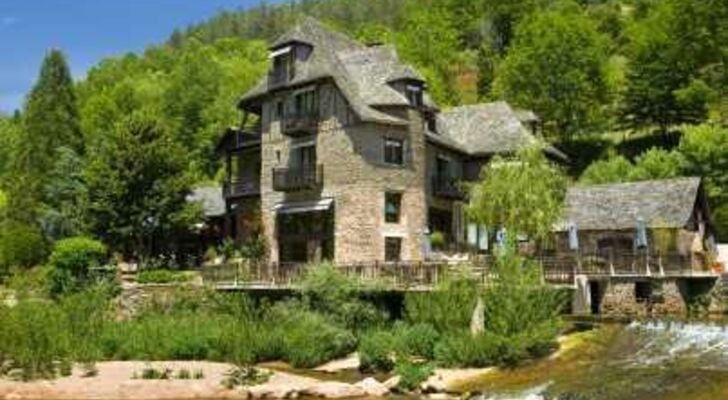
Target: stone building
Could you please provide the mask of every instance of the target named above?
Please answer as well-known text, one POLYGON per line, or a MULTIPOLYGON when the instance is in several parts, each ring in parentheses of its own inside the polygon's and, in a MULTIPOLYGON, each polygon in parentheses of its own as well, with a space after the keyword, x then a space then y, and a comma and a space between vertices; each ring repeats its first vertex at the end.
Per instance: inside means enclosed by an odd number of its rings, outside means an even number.
MULTIPOLYGON (((305 19, 270 46, 271 71, 241 98, 238 106, 245 116, 242 128, 230 129, 219 144, 218 152, 226 160, 228 175, 223 191, 226 203, 227 233, 241 242, 260 234, 267 242, 270 262, 302 262, 328 259, 340 263, 409 260, 423 260, 429 255, 428 232, 441 232, 448 245, 456 246, 471 242, 463 212, 464 195, 458 182, 477 179, 481 167, 493 154, 514 152, 525 145, 539 141, 539 121, 532 112, 513 109, 504 102, 458 107, 442 113, 428 95, 426 82, 415 69, 399 60, 396 50, 388 46, 365 46, 338 33, 331 32, 312 19, 305 19)), ((557 149, 546 146, 547 155, 559 159, 566 158, 557 149)))
POLYGON ((578 311, 595 313, 641 315, 653 313, 675 313, 683 311, 692 303, 708 300, 720 271, 715 269, 716 249, 713 225, 701 178, 677 178, 673 179, 587 186, 570 188, 567 194, 564 223, 556 229, 556 239, 549 253, 576 265, 578 311))

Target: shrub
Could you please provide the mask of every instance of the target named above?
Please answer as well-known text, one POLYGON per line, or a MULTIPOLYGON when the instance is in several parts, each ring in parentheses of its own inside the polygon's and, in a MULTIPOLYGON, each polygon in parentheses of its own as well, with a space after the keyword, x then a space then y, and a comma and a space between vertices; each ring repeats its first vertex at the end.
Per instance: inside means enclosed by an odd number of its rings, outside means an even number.
POLYGON ((166 380, 170 379, 172 372, 170 369, 158 370, 150 367, 142 370, 141 379, 146 380, 166 380))
POLYGON ((233 389, 238 386, 252 386, 266 383, 272 374, 271 372, 264 371, 255 367, 238 367, 226 373, 226 378, 222 381, 222 385, 228 389, 233 389))
POLYGON ((51 378, 60 372, 58 362, 69 358, 71 339, 64 316, 59 307, 55 306, 51 303, 36 301, 21 301, 14 308, 0 307, 0 335, 0 362, 10 362, 13 368, 22 369, 22 378, 28 380, 43 377, 51 378))
POLYGON ((0 231, 0 274, 7 273, 10 267, 16 267, 27 268, 42 264, 46 254, 46 244, 40 231, 34 227, 13 222, 6 222, 0 231))
POLYGON ((479 340, 471 335, 469 331, 459 331, 450 333, 439 341, 434 350, 436 360, 443 365, 450 367, 474 367, 479 368, 493 365, 492 352, 488 346, 487 342, 479 340))
POLYGON ((421 323, 426 324, 441 332, 468 328, 477 302, 478 292, 477 284, 464 272, 450 276, 433 291, 426 293, 408 293, 405 298, 406 320, 413 324, 421 323))
POLYGON ((111 307, 111 300, 115 294, 113 287, 106 285, 95 285, 80 292, 64 297, 57 305, 65 317, 66 331, 73 340, 70 352, 74 360, 84 363, 92 363, 102 358, 101 349, 99 345, 99 338, 113 319, 111 307))
POLYGON ((101 242, 85 237, 75 237, 62 240, 57 242, 49 259, 49 264, 52 268, 51 277, 50 276, 51 293, 57 295, 78 290, 91 280, 90 269, 101 266, 107 259, 107 251, 105 246, 101 242))
POLYGON ((433 367, 428 363, 414 363, 407 361, 398 362, 395 368, 395 374, 399 375, 401 379, 398 385, 399 388, 409 391, 417 390, 420 386, 433 372, 433 367))
POLYGON ((309 311, 299 310, 280 322, 282 331, 283 358, 297 368, 307 368, 314 367, 332 359, 344 356, 355 349, 356 339, 351 332, 333 323, 321 314, 309 311))
POLYGON ((162 269, 156 270, 143 270, 137 274, 137 282, 140 283, 147 284, 151 283, 156 284, 179 283, 185 282, 189 280, 189 276, 181 272, 162 269))
POLYGON ((441 335, 429 324, 420 323, 414 325, 398 324, 395 328, 394 332, 395 338, 395 344, 398 355, 409 357, 420 357, 430 360, 434 359, 434 349, 441 335))
POLYGON ((445 237, 443 233, 439 231, 434 231, 430 236, 430 242, 433 249, 438 249, 438 250, 443 248, 445 244, 445 237))
POLYGON ((532 331, 536 328, 545 325, 556 325, 560 320, 560 314, 564 301, 564 293, 543 284, 541 280, 542 275, 541 266, 518 255, 514 244, 509 244, 497 255, 495 266, 497 273, 492 284, 488 286, 484 294, 485 330, 496 335, 505 336, 511 336, 532 331))
POLYGON ((308 266, 304 279, 301 285, 304 303, 310 308, 316 311, 330 316, 346 327, 356 331, 382 324, 387 318, 386 314, 371 303, 366 301, 360 297, 362 293, 354 282, 342 274, 338 268, 333 265, 325 263, 317 265, 308 266))
POLYGON ((366 371, 376 371, 389 372, 394 366, 393 356, 395 352, 395 338, 391 331, 385 330, 373 330, 367 332, 362 335, 359 342, 358 351, 360 358, 361 366, 360 368, 366 371))

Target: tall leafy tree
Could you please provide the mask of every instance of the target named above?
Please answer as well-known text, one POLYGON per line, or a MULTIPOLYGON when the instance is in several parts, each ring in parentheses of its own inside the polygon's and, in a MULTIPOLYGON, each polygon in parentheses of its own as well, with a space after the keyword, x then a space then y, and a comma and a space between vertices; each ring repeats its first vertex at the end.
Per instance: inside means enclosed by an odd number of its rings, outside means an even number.
POLYGON ((594 22, 586 16, 579 5, 568 3, 557 8, 533 15, 519 25, 512 45, 505 59, 499 65, 494 86, 495 95, 511 102, 518 106, 534 110, 546 123, 547 132, 568 138, 575 133, 591 128, 603 117, 603 106, 607 100, 609 92, 606 82, 605 69, 608 53, 606 36, 598 32, 594 22))
POLYGON ((714 95, 713 89, 706 84, 701 75, 701 70, 712 61, 718 61, 711 53, 721 54, 721 49, 716 45, 705 45, 714 42, 705 36, 710 36, 710 21, 716 22, 704 12, 695 11, 703 8, 702 1, 667 1, 652 10, 649 17, 631 29, 629 37, 630 43, 628 49, 629 61, 627 75, 627 87, 625 91, 621 115, 626 125, 633 128, 657 127, 664 134, 673 126, 684 123, 699 123, 708 117, 708 104, 714 95))
POLYGON ((137 112, 121 121, 90 162, 85 172, 88 189, 89 205, 89 218, 92 231, 113 249, 127 256, 149 256, 170 250, 173 235, 188 227, 197 216, 197 209, 186 202, 186 196, 190 190, 191 180, 187 170, 187 155, 166 126, 161 123, 159 116, 148 112, 137 112))
POLYGON ((489 0, 480 0, 481 6, 485 14, 490 21, 492 42, 495 50, 500 56, 505 54, 513 39, 518 25, 520 21, 532 13, 538 12, 551 1, 545 0, 515 0, 511 1, 489 0))
POLYGON ((548 161, 540 147, 531 147, 523 150, 513 157, 506 158, 497 156, 481 171, 481 180, 472 187, 468 212, 471 218, 492 227, 501 227, 520 234, 526 234, 533 238, 543 239, 550 233, 553 225, 561 217, 567 181, 562 171, 548 161), (492 195, 498 193, 497 197, 492 195))
POLYGON ((10 217, 24 223, 36 223, 40 206, 46 197, 44 190, 49 178, 49 173, 52 169, 55 152, 60 146, 68 146, 77 152, 83 151, 83 143, 78 122, 78 116, 72 78, 64 56, 59 50, 53 50, 48 53, 42 64, 38 80, 27 98, 22 119, 23 123, 18 136, 10 167, 11 171, 8 180, 9 211, 10 217))
POLYGON ((427 79, 429 89, 437 101, 445 105, 458 103, 458 97, 455 87, 453 68, 459 62, 457 58, 459 41, 456 22, 446 8, 441 6, 435 6, 428 8, 422 8, 419 3, 415 3, 409 7, 404 25, 404 29, 400 30, 397 39, 397 47, 400 54, 404 59, 416 65, 427 79))
POLYGON ((77 106, 72 77, 64 54, 58 50, 51 50, 43 61, 38 79, 27 100, 24 111, 24 120, 27 133, 33 141, 37 141, 43 156, 50 158, 54 150, 62 145, 68 146, 81 154, 83 147, 83 141, 79 127, 77 106))
POLYGON ((686 161, 685 173, 688 175, 704 177, 708 197, 714 212, 714 220, 718 229, 718 237, 722 240, 728 239, 728 128, 711 125, 701 125, 686 129, 678 149, 683 155, 686 161))

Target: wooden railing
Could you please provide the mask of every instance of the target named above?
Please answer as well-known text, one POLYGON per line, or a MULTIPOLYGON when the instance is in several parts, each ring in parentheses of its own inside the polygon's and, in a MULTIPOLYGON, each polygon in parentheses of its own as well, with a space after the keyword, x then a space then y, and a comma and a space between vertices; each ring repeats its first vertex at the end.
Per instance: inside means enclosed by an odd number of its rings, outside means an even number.
MULTIPOLYGON (((445 276, 461 269, 471 274, 474 279, 483 284, 487 284, 497 276, 492 264, 477 263, 464 266, 440 262, 361 262, 341 265, 337 266, 343 275, 360 285, 395 290, 427 290, 436 286, 445 276)), ((217 266, 210 266, 203 268, 202 272, 204 280, 221 288, 236 288, 240 287, 259 288, 293 288, 302 280, 309 265, 300 263, 281 263, 267 264, 245 263, 233 263, 217 266)), ((574 281, 574 270, 563 268, 543 268, 543 282, 556 285, 571 285, 574 281)))
POLYGON ((319 164, 318 165, 302 168, 273 168, 273 188, 277 191, 286 191, 309 190, 315 189, 319 187, 323 184, 323 165, 319 164))
MULTIPOLYGON (((714 276, 715 272, 699 267, 695 267, 690 257, 677 254, 653 255, 634 253, 626 253, 607 257, 592 255, 541 255, 533 258, 541 265, 542 282, 553 285, 574 285, 576 275, 581 274, 596 277, 667 277, 714 276)), ((438 284, 445 276, 457 270, 468 271, 481 285, 487 285, 498 277, 493 256, 482 256, 475 260, 464 263, 433 262, 429 261, 373 262, 348 263, 337 266, 343 274, 361 285, 371 285, 392 290, 429 290, 438 284)), ((220 288, 293 288, 300 283, 310 265, 299 263, 281 263, 265 264, 240 262, 217 266, 204 267, 202 273, 205 281, 216 285, 220 288)))

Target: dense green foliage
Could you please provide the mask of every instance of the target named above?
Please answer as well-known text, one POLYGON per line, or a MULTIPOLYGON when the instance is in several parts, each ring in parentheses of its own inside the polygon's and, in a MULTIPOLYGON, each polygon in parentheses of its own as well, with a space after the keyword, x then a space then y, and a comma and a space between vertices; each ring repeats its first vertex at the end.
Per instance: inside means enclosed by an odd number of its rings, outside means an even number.
POLYGON ((473 186, 470 193, 471 198, 467 213, 475 220, 495 229, 504 228, 517 234, 525 234, 537 239, 543 239, 550 234, 553 224, 557 222, 561 216, 566 188, 566 176, 547 159, 539 147, 531 147, 525 149, 515 156, 506 158, 496 155, 481 172, 481 180, 473 186), (492 193, 499 193, 494 197, 492 193))
POLYGON ((189 226, 196 216, 194 207, 186 202, 185 197, 191 184, 190 176, 184 172, 187 158, 181 146, 153 115, 138 113, 119 123, 113 134, 109 136, 90 162, 86 174, 89 202, 89 213, 93 222, 91 228, 96 235, 126 255, 138 254, 146 256, 165 251, 172 236, 189 226))
POLYGON ((108 256, 106 246, 101 242, 85 237, 75 237, 58 241, 50 255, 48 263, 51 268, 51 293, 58 295, 79 290, 89 283, 93 274, 91 270, 103 266, 107 260, 108 256))
POLYGON ((4 221, 0 227, 0 275, 12 267, 29 268, 43 261, 46 254, 46 243, 40 231, 36 227, 25 225, 15 221, 4 221))
MULTIPOLYGON (((169 237, 188 227, 197 214, 182 204, 192 184, 216 180, 223 174, 212 149, 226 128, 241 121, 234 101, 264 75, 268 65, 266 43, 292 26, 303 15, 315 16, 328 26, 368 43, 382 42, 394 45, 402 57, 425 75, 431 95, 443 108, 464 103, 505 99, 520 108, 529 108, 542 118, 548 139, 555 138, 572 159, 574 177, 593 161, 605 158, 605 148, 617 151, 609 164, 599 163, 584 176, 583 182, 644 179, 696 174, 709 177, 711 204, 721 220, 728 211, 728 200, 716 190, 727 175, 719 162, 697 161, 685 152, 639 154, 655 146, 671 150, 674 138, 693 129, 685 125, 710 120, 716 132, 728 121, 726 55, 728 7, 721 1, 669 0, 658 2, 639 0, 522 0, 506 2, 487 0, 375 0, 365 3, 353 0, 311 0, 278 5, 262 4, 247 10, 222 12, 207 22, 174 32, 166 44, 153 45, 140 54, 129 54, 102 60, 75 84, 61 51, 50 50, 22 110, 12 116, 0 116, 0 190, 5 193, 0 221, 4 232, 20 224, 41 232, 45 243, 80 235, 94 235, 125 256, 148 257, 177 252, 169 237), (145 134, 155 137, 144 150, 133 150, 145 134), (617 156, 626 156, 636 167, 624 174, 627 164, 617 156), (134 195, 152 188, 150 196, 134 195), (632 140, 634 131, 646 140, 632 140)), ((700 142, 690 142, 689 149, 726 147, 724 135, 694 135, 700 142)))
POLYGON ((590 131, 603 115, 608 101, 608 92, 606 72, 608 52, 606 38, 597 29, 596 22, 583 13, 576 4, 542 13, 536 13, 519 25, 514 41, 507 55, 499 66, 494 84, 494 95, 498 98, 503 98, 517 105, 538 111, 541 118, 548 122, 547 128, 549 132, 564 135, 590 131), (560 79, 551 79, 557 75, 560 79))

